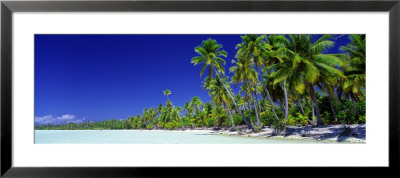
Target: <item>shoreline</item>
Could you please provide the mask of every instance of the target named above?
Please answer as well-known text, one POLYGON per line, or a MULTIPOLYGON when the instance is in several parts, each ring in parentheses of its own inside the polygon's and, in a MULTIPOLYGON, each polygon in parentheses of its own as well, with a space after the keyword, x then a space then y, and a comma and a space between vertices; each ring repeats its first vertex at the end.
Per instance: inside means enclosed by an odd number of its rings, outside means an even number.
MULTIPOLYGON (((333 143, 337 142, 352 143, 366 143, 366 124, 354 124, 352 125, 344 125, 348 128, 344 130, 343 125, 327 125, 314 127, 310 126, 288 126, 285 131, 277 132, 272 128, 266 127, 262 128, 259 132, 255 133, 248 129, 244 127, 237 127, 237 130, 233 130, 229 128, 190 128, 169 130, 167 129, 116 129, 115 130, 149 131, 158 131, 181 132, 198 132, 218 134, 229 136, 252 137, 257 137, 271 139, 278 139, 301 140, 328 141, 333 143)), ((102 129, 92 129, 95 130, 102 131, 102 129)), ((106 130, 114 130, 114 129, 103 129, 106 130)))
POLYGON ((310 126, 304 126, 300 127, 296 126, 288 126, 285 131, 280 132, 276 132, 273 128, 263 127, 259 132, 255 133, 250 130, 242 127, 242 131, 233 131, 229 129, 223 128, 219 129, 215 128, 191 128, 183 130, 164 130, 160 129, 148 130, 149 131, 165 131, 188 132, 203 132, 220 134, 230 136, 254 137, 258 137, 276 139, 306 140, 323 141, 339 142, 350 143, 366 143, 366 124, 353 124, 351 125, 344 125, 349 128, 349 129, 347 134, 343 134, 344 130, 343 125, 327 125, 314 127, 310 126))

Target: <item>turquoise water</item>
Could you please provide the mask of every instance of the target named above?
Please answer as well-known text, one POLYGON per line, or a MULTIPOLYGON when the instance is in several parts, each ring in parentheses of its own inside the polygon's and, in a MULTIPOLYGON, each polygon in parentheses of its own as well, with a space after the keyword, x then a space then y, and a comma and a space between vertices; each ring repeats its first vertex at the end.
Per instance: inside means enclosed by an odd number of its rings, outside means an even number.
POLYGON ((258 137, 231 136, 225 135, 221 135, 216 133, 194 132, 163 131, 136 130, 35 130, 35 144, 298 144, 335 143, 334 142, 307 140, 275 139, 258 137))

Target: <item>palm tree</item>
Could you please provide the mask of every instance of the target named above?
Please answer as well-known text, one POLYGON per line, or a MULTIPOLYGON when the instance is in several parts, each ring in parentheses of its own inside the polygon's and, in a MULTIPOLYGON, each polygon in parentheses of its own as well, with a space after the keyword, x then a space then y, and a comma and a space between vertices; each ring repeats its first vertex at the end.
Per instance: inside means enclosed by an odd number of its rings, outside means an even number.
POLYGON ((335 95, 334 93, 335 87, 338 86, 338 82, 340 81, 338 77, 334 76, 322 76, 320 80, 320 85, 319 83, 318 88, 323 89, 325 89, 324 90, 328 97, 330 106, 331 107, 331 111, 333 115, 333 117, 336 123, 338 121, 336 115, 335 110, 333 106, 333 101, 331 100, 335 99, 331 97, 335 95))
POLYGON ((212 103, 208 102, 204 104, 204 106, 203 110, 206 111, 207 115, 210 115, 212 112, 213 107, 214 107, 212 103))
POLYGON ((168 96, 172 93, 171 92, 169 89, 167 89, 163 91, 164 95, 168 98, 166 99, 169 100, 168 96))
POLYGON ((186 114, 185 114, 187 117, 191 115, 190 108, 189 107, 189 103, 187 102, 186 101, 183 107, 184 112, 186 109, 186 114))
MULTIPOLYGON (((186 110, 186 117, 188 117, 193 118, 193 114, 194 110, 193 105, 189 104, 191 103, 185 102, 183 109, 186 110)), ((193 128, 194 126, 193 121, 191 124, 193 128)))
POLYGON ((167 100, 165 106, 166 107, 163 107, 160 113, 160 120, 164 122, 162 123, 166 123, 169 122, 172 118, 173 120, 174 107, 171 101, 169 100, 167 100))
MULTIPOLYGON (((285 47, 285 44, 287 44, 287 39, 283 36, 285 35, 269 35, 267 38, 266 42, 267 50, 263 53, 266 57, 265 63, 267 66, 271 66, 271 65, 283 62, 283 61, 278 53, 278 49, 285 47)), ((284 97, 285 103, 284 105, 281 103, 284 109, 284 122, 286 123, 288 116, 289 111, 288 110, 288 94, 286 84, 286 80, 284 80, 280 82, 284 93, 284 97)), ((278 69, 272 69, 275 70, 280 70, 278 69)))
MULTIPOLYGON (((217 44, 216 40, 210 39, 203 41, 201 45, 196 47, 195 46, 195 51, 200 56, 196 56, 191 59, 191 62, 195 65, 199 64, 200 63, 204 63, 200 73, 201 77, 205 70, 208 66, 208 71, 210 80, 214 79, 213 78, 213 72, 214 72, 218 80, 220 80, 219 73, 224 74, 225 72, 223 65, 225 65, 225 60, 221 57, 225 57, 227 56, 227 52, 223 50, 221 50, 222 46, 221 44, 217 44)), ((238 111, 242 117, 242 118, 248 127, 248 128, 253 129, 253 127, 249 124, 247 120, 239 108, 238 108, 236 103, 233 97, 229 92, 228 88, 226 87, 224 83, 223 84, 223 85, 228 94, 238 111)))
POLYGON ((193 97, 192 98, 189 104, 190 107, 193 108, 198 112, 199 112, 204 104, 202 100, 199 98, 201 97, 195 96, 193 97))
MULTIPOLYGON (((238 86, 238 83, 242 82, 243 83, 241 87, 243 92, 245 93, 245 96, 247 100, 247 104, 250 104, 251 97, 253 92, 253 86, 256 85, 257 81, 257 75, 255 70, 249 66, 250 64, 248 61, 243 58, 241 58, 237 60, 239 61, 232 60, 232 63, 236 65, 234 66, 233 66, 229 69, 231 73, 234 73, 232 77, 232 82, 235 83, 235 86, 238 86)), ((259 121, 256 104, 255 105, 255 102, 253 103, 256 114, 256 125, 259 126, 259 121)), ((251 116, 250 119, 250 124, 252 125, 251 120, 251 116)))
MULTIPOLYGON (((242 58, 255 65, 256 68, 259 74, 262 84, 262 86, 266 86, 264 83, 262 71, 261 67, 265 65, 264 57, 263 53, 264 54, 267 48, 266 49, 267 46, 264 40, 266 36, 264 35, 259 36, 257 35, 244 35, 246 36, 241 36, 243 42, 239 44, 235 47, 238 49, 237 54, 236 53, 237 58, 242 58)), ((268 100, 270 101, 271 105, 274 105, 273 101, 270 95, 269 91, 267 87, 264 87, 265 92, 268 100)), ((274 107, 271 107, 274 114, 276 120, 280 120, 276 113, 274 107)))
POLYGON ((365 35, 350 35, 349 37, 351 41, 347 46, 342 46, 341 49, 346 52, 349 59, 346 66, 344 68, 344 73, 347 78, 344 82, 342 87, 345 94, 352 100, 354 113, 357 117, 358 114, 355 102, 359 96, 363 95, 361 91, 362 88, 365 88, 366 78, 365 69, 366 71, 366 60, 365 56, 366 52, 366 45, 365 41, 366 39, 365 35))
POLYGON ((200 98, 201 97, 195 96, 193 96, 189 104, 189 108, 193 108, 194 113, 192 117, 195 118, 202 120, 203 117, 201 117, 201 111, 203 107, 204 103, 203 102, 200 98))
POLYGON ((213 108, 212 112, 213 112, 212 114, 215 119, 218 119, 218 127, 221 127, 224 119, 226 117, 226 113, 224 111, 223 107, 217 105, 213 108))
MULTIPOLYGON (((209 95, 212 96, 212 100, 214 103, 223 105, 224 109, 229 113, 231 121, 231 124, 233 128, 235 127, 232 115, 230 110, 228 106, 226 106, 230 103, 230 99, 229 96, 223 86, 223 83, 221 82, 226 82, 227 78, 228 77, 224 77, 219 80, 213 79, 210 83, 209 88, 208 86, 209 91, 209 95)), ((228 91, 232 93, 230 89, 228 91)))
POLYGON ((278 53, 284 61, 273 66, 279 70, 270 75, 274 77, 274 83, 277 83, 286 80, 288 84, 300 93, 303 93, 306 86, 309 90, 313 109, 315 105, 315 111, 317 119, 317 123, 314 122, 314 125, 323 125, 314 86, 318 83, 321 76, 327 76, 328 74, 338 76, 345 78, 341 71, 334 67, 343 65, 343 60, 339 57, 339 54, 322 54, 325 50, 334 45, 334 41, 328 40, 332 37, 329 35, 324 35, 314 42, 312 39, 313 35, 289 35, 290 39, 286 45, 278 50, 278 53))
POLYGON ((214 74, 212 73, 218 74, 218 72, 224 74, 225 71, 223 66, 226 62, 225 61, 222 57, 227 57, 227 53, 225 50, 221 50, 222 46, 221 44, 217 44, 216 40, 210 39, 210 38, 204 41, 203 41, 201 45, 196 47, 195 48, 195 52, 199 54, 199 56, 196 56, 191 59, 191 64, 192 62, 195 66, 200 63, 204 63, 200 73, 201 77, 208 66, 209 79, 212 80, 214 76, 214 74))
POLYGON ((303 108, 302 101, 300 100, 302 100, 297 91, 293 91, 293 94, 294 92, 297 100, 297 104, 299 107, 300 112, 303 116, 306 115, 303 108))
POLYGON ((181 125, 181 129, 184 130, 184 128, 182 120, 180 116, 182 109, 182 108, 178 106, 178 107, 175 108, 175 114, 177 118, 178 118, 181 125))

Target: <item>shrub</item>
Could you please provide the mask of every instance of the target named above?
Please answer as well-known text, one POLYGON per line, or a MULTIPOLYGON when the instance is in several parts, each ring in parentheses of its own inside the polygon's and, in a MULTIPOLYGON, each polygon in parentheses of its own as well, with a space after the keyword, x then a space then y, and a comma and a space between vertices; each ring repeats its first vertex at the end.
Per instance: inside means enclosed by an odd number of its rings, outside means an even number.
POLYGON ((284 131, 286 130, 286 126, 284 122, 280 120, 276 120, 274 119, 272 123, 272 127, 276 130, 275 131, 281 132, 279 131, 284 131))
POLYGON ((166 122, 165 127, 167 129, 171 129, 169 130, 175 129, 178 125, 176 122, 172 121, 167 123, 166 122))
POLYGON ((301 114, 302 113, 297 112, 296 115, 298 116, 294 116, 290 115, 289 114, 286 125, 299 126, 307 125, 308 123, 308 117, 301 114))
POLYGON ((258 132, 261 131, 261 126, 254 126, 254 132, 258 132))
POLYGON ((206 117, 204 120, 204 122, 207 127, 211 127, 217 125, 218 123, 218 119, 217 119, 213 117, 206 117))
POLYGON ((322 116, 322 122, 325 124, 331 124, 329 123, 333 122, 333 118, 330 117, 331 114, 329 112, 325 111, 322 115, 321 118, 322 116))
MULTIPOLYGON (((358 118, 357 120, 356 118, 353 109, 352 101, 351 101, 347 100, 349 101, 337 102, 336 101, 335 106, 336 116, 340 123, 351 124, 357 123, 358 118)), ((363 110, 359 110, 362 112, 363 112, 363 110)))
POLYGON ((361 123, 365 123, 366 121, 366 116, 364 115, 359 117, 359 122, 361 123))
POLYGON ((235 125, 243 125, 244 124, 244 120, 243 122, 241 115, 240 117, 240 114, 234 114, 233 117, 235 125))

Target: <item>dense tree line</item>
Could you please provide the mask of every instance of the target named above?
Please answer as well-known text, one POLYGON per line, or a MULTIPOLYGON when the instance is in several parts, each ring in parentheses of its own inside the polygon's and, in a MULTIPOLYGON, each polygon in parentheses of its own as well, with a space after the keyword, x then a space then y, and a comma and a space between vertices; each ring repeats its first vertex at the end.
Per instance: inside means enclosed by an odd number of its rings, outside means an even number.
POLYGON ((173 93, 167 89, 163 92, 167 99, 165 103, 152 108, 145 108, 142 114, 122 120, 113 119, 96 122, 87 122, 79 124, 69 123, 54 125, 36 125, 35 129, 181 129, 197 127, 226 127, 233 128, 243 125, 255 132, 264 126, 271 126, 280 130, 289 125, 312 125, 365 123, 365 84, 366 80, 365 69, 365 39, 365 35, 348 35, 351 43, 340 47, 342 53, 334 54, 324 53, 335 44, 332 35, 323 35, 317 39, 312 35, 243 35, 241 43, 236 46, 237 52, 234 60, 232 60, 233 67, 229 68, 230 76, 226 74, 225 68, 227 53, 216 40, 208 39, 194 49, 197 54, 190 61, 196 66, 202 64, 200 76, 206 75, 202 85, 212 99, 210 102, 204 102, 196 95, 182 106, 175 106, 168 96, 173 93), (231 87, 239 87, 239 93, 234 93, 231 87))

